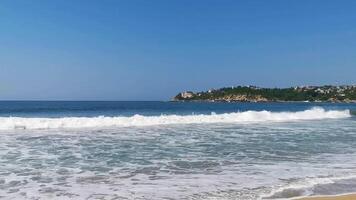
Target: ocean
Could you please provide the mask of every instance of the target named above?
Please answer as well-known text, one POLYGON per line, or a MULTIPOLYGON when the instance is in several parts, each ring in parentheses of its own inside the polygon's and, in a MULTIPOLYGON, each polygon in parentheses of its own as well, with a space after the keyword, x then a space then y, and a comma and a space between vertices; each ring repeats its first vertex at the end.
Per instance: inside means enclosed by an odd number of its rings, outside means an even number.
POLYGON ((23 101, 1 101, 0 109, 0 199, 165 199, 223 200, 288 199, 312 195, 327 195, 356 192, 356 119, 355 115, 356 104, 328 103, 223 103, 181 102, 137 102, 23 101))

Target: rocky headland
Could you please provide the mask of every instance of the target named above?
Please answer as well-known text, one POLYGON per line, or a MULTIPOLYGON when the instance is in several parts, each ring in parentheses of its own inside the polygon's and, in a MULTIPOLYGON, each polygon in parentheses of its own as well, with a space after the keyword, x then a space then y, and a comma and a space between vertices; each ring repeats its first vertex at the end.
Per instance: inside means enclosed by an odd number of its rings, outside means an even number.
POLYGON ((356 85, 348 85, 338 86, 327 85, 323 86, 301 86, 286 88, 264 88, 253 86, 244 86, 228 87, 217 89, 211 89, 207 91, 199 92, 192 92, 190 91, 182 92, 173 97, 171 101, 190 101, 235 102, 287 102, 291 101, 300 102, 337 102, 356 103, 356 85))

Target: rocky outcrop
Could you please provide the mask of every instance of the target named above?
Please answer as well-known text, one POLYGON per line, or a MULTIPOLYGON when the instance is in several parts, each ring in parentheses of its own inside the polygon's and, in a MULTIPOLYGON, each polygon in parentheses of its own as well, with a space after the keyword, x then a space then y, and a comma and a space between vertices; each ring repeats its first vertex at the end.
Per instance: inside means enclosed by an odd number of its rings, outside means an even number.
POLYGON ((222 97, 214 99, 214 101, 219 101, 234 102, 238 101, 239 102, 265 102, 270 101, 267 98, 263 97, 260 95, 227 95, 222 97))
POLYGON ((182 92, 178 94, 178 95, 173 98, 173 101, 188 100, 194 97, 195 95, 194 93, 189 91, 184 91, 186 92, 182 92))

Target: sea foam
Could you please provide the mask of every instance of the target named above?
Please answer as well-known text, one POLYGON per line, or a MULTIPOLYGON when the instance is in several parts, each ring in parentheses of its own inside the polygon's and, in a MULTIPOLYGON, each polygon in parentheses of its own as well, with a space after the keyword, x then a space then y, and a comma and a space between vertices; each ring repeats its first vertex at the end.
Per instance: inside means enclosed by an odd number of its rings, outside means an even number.
POLYGON ((135 115, 129 117, 125 116, 109 117, 102 116, 94 117, 73 117, 51 118, 14 117, 0 117, 0 130, 21 129, 47 129, 70 128, 84 128, 107 127, 119 127, 142 126, 162 125, 179 124, 193 124, 216 123, 245 123, 268 122, 279 122, 304 120, 334 119, 351 117, 350 110, 327 110, 316 107, 311 109, 297 112, 281 112, 259 111, 251 111, 217 114, 213 113, 209 115, 204 114, 194 115, 172 115, 150 116, 135 115))

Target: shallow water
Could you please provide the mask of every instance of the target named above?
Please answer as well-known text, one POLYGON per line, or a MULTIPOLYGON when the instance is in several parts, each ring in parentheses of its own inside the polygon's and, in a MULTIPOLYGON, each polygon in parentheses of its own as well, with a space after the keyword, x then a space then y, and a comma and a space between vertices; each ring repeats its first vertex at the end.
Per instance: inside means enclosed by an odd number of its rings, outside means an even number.
MULTIPOLYGON (((293 118, 289 119, 291 115, 284 115, 288 120, 276 120, 224 121, 197 121, 193 123, 178 123, 122 126, 114 123, 109 126, 100 126, 80 127, 80 122, 75 128, 46 126, 39 129, 31 126, 21 129, 9 126, 0 131, 0 196, 4 199, 280 199, 308 195, 331 194, 355 192, 356 179, 356 120, 354 116, 342 115, 332 118, 326 113, 331 110, 341 112, 355 109, 355 104, 196 104, 174 104, 155 102, 150 102, 145 107, 141 101, 135 108, 134 103, 126 107, 119 102, 114 105, 121 108, 115 109, 103 102, 96 106, 96 111, 86 110, 93 107, 94 103, 89 106, 80 106, 80 102, 73 103, 79 108, 75 109, 65 103, 46 104, 48 112, 31 105, 10 105, 3 109, 2 116, 7 119, 10 115, 26 120, 36 118, 60 120, 64 118, 77 117, 94 118, 101 115, 112 117, 119 116, 129 118, 138 113, 144 117, 157 116, 161 118, 160 114, 191 117, 194 111, 194 116, 201 114, 205 117, 211 117, 211 111, 218 115, 226 113, 266 110, 274 116, 283 112, 295 116, 296 112, 309 110, 316 106, 321 106, 324 113, 312 112, 313 117, 305 119, 293 118)), ((261 120, 261 115, 252 115, 261 120)), ((134 123, 139 123, 142 118, 138 118, 134 123)))

